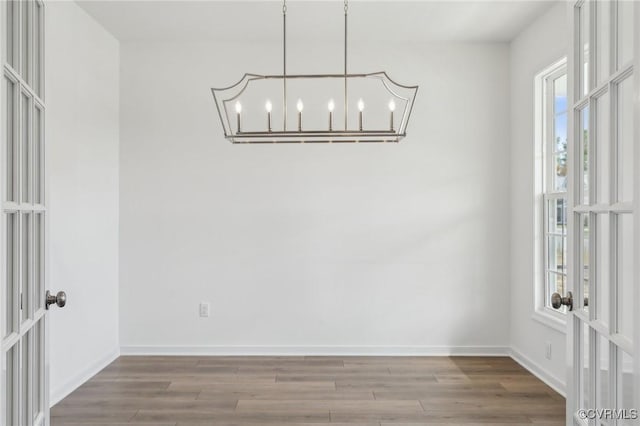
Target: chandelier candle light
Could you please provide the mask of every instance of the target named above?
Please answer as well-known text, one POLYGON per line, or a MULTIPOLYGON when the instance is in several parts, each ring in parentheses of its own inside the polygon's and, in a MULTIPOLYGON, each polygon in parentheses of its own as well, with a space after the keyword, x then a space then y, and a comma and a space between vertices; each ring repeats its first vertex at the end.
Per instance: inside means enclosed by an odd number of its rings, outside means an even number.
POLYGON ((267 112, 267 126, 268 132, 271 132, 272 131, 271 122, 271 118, 272 104, 270 100, 267 100, 265 107, 267 112))
MULTIPOLYGON (((406 130, 419 86, 407 86, 399 84, 390 79, 385 71, 371 73, 349 74, 347 66, 347 34, 348 1, 344 1, 344 74, 309 74, 287 75, 286 42, 286 30, 287 4, 284 0, 282 9, 283 15, 283 75, 264 75, 247 73, 238 83, 228 87, 217 89, 211 89, 225 137, 234 143, 302 143, 379 142, 398 142, 406 136, 406 130), (304 89, 315 89, 311 92, 335 91, 340 85, 343 98, 344 127, 334 126, 334 115, 336 104, 333 98, 329 99, 327 106, 329 114, 327 130, 317 128, 317 121, 311 114, 311 121, 307 121, 309 130, 303 130, 303 116, 304 104, 302 100, 307 94, 304 89), (258 93, 267 93, 271 95, 264 104, 267 114, 266 128, 255 130, 243 130, 242 103, 265 102, 265 97, 255 99, 253 89, 258 86, 258 93), (287 125, 288 105, 288 81, 296 81, 296 89, 297 130, 290 130, 287 125), (350 83, 362 97, 357 97, 358 119, 357 131, 349 128, 349 95, 350 83), (274 106, 271 100, 279 94, 273 90, 281 89, 282 103, 282 125, 273 127, 272 114, 274 106), (389 119, 389 127, 385 131, 384 116, 386 97, 388 101, 389 119), (229 117, 232 112, 235 104, 236 122, 236 130, 233 129, 229 117), (365 103, 363 98, 368 99, 367 118, 367 126, 364 122, 365 103), (399 118, 397 129, 393 119, 397 107, 399 118)), ((249 114, 245 121, 246 127, 251 128, 255 122, 249 114)), ((314 111, 313 101, 310 110, 314 111)))
POLYGON ((329 116, 329 131, 332 131, 333 129, 333 112, 335 108, 335 104, 333 99, 331 99, 328 104, 329 116))

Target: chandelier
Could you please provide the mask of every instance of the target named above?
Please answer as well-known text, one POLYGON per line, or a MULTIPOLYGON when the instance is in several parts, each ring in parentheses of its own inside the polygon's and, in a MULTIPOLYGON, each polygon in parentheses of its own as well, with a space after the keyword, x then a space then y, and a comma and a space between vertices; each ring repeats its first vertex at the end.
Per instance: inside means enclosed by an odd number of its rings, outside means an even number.
POLYGON ((211 89, 225 137, 233 143, 320 143, 399 142, 405 135, 418 87, 401 85, 390 79, 386 72, 358 73, 347 73, 347 34, 348 1, 344 1, 344 72, 333 74, 309 74, 287 75, 286 25, 287 3, 283 0, 283 75, 264 75, 248 73, 237 83, 228 87, 211 89), (280 104, 274 109, 276 98, 280 104), (295 106, 295 111, 290 108, 290 104, 295 106), (356 114, 349 113, 352 107, 356 114), (338 102, 334 100, 339 97, 343 98, 338 102))

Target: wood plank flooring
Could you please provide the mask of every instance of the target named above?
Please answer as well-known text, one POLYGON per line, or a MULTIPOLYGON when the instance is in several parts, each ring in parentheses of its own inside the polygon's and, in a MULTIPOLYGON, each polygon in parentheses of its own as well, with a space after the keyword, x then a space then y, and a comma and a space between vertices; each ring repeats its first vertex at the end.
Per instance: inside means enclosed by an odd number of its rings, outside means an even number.
POLYGON ((422 425, 441 426, 506 426, 560 426, 564 424, 564 399, 512 360, 504 357, 120 357, 54 407, 51 412, 51 426, 74 425, 120 426, 129 424, 164 426, 252 426, 268 424, 295 426, 418 426, 422 425))

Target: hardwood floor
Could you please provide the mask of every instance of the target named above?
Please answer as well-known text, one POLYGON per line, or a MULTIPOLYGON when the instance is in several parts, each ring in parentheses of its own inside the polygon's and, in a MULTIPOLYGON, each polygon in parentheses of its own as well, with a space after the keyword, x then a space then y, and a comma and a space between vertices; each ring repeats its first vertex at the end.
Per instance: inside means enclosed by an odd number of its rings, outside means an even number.
POLYGON ((111 426, 142 424, 161 426, 255 426, 265 424, 295 425, 374 426, 464 425, 559 426, 564 424, 564 398, 529 373, 510 358, 495 357, 120 357, 54 407, 51 412, 52 426, 81 424, 111 426))

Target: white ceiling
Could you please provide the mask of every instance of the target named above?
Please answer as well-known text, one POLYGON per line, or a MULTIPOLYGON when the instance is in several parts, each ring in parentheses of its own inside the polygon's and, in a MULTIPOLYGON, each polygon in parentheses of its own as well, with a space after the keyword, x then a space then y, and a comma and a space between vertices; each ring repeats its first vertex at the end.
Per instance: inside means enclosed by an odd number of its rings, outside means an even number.
MULTIPOLYGON (((555 1, 534 0, 488 1, 475 0, 467 1, 350 1, 349 6, 349 39, 357 41, 447 41, 470 42, 506 42, 512 39, 533 20, 547 10, 555 1)), ((172 41, 214 40, 237 41, 280 41, 282 37, 282 14, 281 1, 243 1, 137 0, 76 0, 81 6, 119 40, 172 41)), ((343 1, 330 1, 288 0, 288 36, 297 39, 314 39, 341 40, 343 36, 343 1)))

